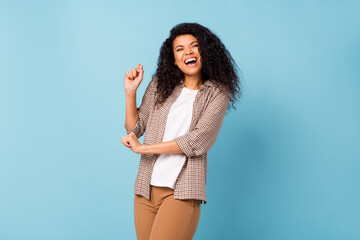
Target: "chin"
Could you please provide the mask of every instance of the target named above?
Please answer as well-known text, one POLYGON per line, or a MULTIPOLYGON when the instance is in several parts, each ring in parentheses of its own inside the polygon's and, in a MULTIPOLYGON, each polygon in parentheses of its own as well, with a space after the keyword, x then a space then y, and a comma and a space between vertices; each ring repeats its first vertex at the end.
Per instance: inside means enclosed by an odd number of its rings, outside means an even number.
POLYGON ((190 76, 192 76, 197 75, 201 73, 201 69, 194 69, 190 71, 187 69, 186 70, 181 72, 183 72, 183 74, 190 76))

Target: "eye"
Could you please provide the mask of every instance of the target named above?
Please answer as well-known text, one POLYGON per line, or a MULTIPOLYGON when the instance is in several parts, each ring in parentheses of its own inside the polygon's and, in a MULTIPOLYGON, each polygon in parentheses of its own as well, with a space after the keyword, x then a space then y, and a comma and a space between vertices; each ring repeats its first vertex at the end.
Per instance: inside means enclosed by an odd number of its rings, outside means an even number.
POLYGON ((182 50, 184 49, 181 48, 179 48, 175 51, 178 52, 182 50))

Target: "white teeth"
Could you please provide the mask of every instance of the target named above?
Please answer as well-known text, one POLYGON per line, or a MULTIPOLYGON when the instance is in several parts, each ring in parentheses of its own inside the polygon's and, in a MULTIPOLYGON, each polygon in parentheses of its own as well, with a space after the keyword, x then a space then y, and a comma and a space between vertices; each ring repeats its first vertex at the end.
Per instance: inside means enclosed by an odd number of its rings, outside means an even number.
POLYGON ((188 59, 184 62, 187 63, 188 63, 188 62, 193 60, 196 61, 196 58, 191 58, 189 59, 188 59))

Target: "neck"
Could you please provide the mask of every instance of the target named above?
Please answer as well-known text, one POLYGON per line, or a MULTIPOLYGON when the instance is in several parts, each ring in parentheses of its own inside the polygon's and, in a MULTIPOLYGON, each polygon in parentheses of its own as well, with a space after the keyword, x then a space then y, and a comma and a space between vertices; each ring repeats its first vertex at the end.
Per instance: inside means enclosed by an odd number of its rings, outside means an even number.
POLYGON ((184 78, 184 86, 187 88, 197 90, 201 89, 202 81, 202 79, 201 74, 199 75, 191 76, 185 75, 184 78))

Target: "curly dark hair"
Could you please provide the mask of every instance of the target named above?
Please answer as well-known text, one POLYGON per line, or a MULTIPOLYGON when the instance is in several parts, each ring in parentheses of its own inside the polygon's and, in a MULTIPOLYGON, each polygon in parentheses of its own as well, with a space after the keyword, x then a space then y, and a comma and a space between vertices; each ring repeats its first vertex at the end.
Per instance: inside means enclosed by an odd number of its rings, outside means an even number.
MULTIPOLYGON (((180 82, 183 77, 183 73, 174 63, 173 42, 177 36, 188 34, 193 35, 198 40, 200 47, 199 51, 202 59, 202 81, 210 80, 216 85, 225 89, 230 92, 231 96, 230 100, 232 107, 236 109, 234 103, 240 96, 241 92, 240 87, 240 80, 238 68, 234 60, 219 38, 207 28, 197 23, 181 23, 172 28, 170 32, 170 36, 163 42, 157 64, 157 69, 154 75, 158 78, 157 90, 156 93, 157 97, 156 104, 162 104, 172 93, 174 89, 180 82)), ((228 110, 231 107, 229 103, 228 110)))

